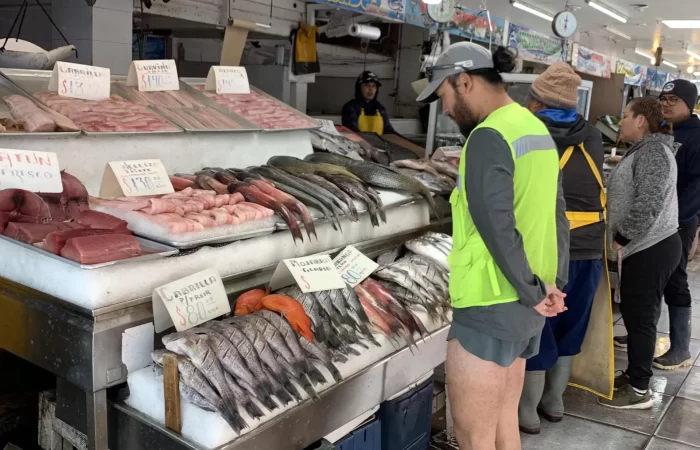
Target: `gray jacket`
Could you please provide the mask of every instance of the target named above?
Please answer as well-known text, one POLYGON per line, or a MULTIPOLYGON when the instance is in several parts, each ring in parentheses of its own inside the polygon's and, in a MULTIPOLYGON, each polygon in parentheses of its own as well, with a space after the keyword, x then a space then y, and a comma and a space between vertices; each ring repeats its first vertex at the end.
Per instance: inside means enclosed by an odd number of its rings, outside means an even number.
POLYGON ((617 253, 612 251, 612 244, 614 240, 623 245, 622 255, 623 259, 633 254, 648 248, 676 233, 678 228, 678 205, 676 185, 677 179, 677 168, 674 155, 679 147, 674 141, 673 136, 660 134, 649 134, 634 144, 611 173, 607 185, 608 215, 608 257, 613 260, 617 260, 617 253))

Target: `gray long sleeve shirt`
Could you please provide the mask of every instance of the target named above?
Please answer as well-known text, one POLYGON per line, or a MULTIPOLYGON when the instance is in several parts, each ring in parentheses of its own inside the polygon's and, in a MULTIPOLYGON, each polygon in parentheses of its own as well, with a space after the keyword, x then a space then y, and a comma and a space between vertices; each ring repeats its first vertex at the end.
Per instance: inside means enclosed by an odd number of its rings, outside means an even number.
MULTIPOLYGON (((478 231, 495 262, 519 294, 519 301, 482 307, 473 307, 454 310, 454 320, 462 325, 499 339, 509 341, 522 341, 532 338, 542 329, 544 318, 532 308, 546 297, 546 284, 532 272, 525 253, 522 236, 516 227, 514 209, 514 189, 513 180, 515 165, 510 148, 502 136, 495 129, 481 128, 471 133, 465 153, 465 186, 470 214, 478 231)), ((569 230, 560 172, 556 210, 557 224, 558 264, 557 286, 563 289, 568 277, 568 262, 569 230)))

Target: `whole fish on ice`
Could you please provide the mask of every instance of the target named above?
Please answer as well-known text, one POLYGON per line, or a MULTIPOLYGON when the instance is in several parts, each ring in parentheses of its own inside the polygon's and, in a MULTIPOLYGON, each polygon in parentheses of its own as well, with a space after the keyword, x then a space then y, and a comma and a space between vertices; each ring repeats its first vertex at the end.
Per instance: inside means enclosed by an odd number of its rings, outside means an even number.
POLYGON ((57 61, 63 61, 67 59, 76 52, 76 47, 72 45, 64 46, 48 51, 30 42, 19 39, 9 39, 6 44, 4 50, 0 52, 0 68, 43 70, 52 70, 57 61))

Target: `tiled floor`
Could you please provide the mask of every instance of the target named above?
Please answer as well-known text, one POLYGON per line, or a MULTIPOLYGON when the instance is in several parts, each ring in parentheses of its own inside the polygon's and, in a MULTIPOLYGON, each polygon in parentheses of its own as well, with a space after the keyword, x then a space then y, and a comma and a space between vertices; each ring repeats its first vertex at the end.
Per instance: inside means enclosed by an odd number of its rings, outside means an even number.
MULTIPOLYGON (((579 389, 569 388, 565 395, 566 416, 561 423, 553 424, 543 421, 541 434, 537 436, 522 435, 522 450, 558 449, 575 450, 633 450, 685 450, 700 449, 700 350, 700 253, 697 259, 689 264, 689 279, 694 306, 692 323, 693 327, 691 350, 696 365, 679 371, 668 372, 655 369, 651 387, 654 392, 654 407, 647 411, 615 411, 598 405, 595 396, 579 389)), ((668 314, 664 306, 658 329, 657 353, 663 353, 668 345, 668 314)), ((616 370, 626 369, 627 357, 626 351, 616 349, 615 356, 616 370)), ((616 320, 615 335, 624 334, 624 326, 617 310, 614 316, 616 320)))

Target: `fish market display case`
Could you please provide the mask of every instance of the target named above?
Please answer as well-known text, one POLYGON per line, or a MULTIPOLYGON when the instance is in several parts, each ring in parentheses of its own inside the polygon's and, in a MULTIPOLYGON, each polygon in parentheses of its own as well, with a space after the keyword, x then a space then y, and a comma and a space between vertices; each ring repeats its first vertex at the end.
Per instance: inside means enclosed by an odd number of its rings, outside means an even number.
MULTIPOLYGON (((426 154, 430 155, 435 149, 445 146, 463 146, 465 139, 457 126, 447 115, 443 114, 441 99, 431 103, 430 108, 426 146, 426 154)), ((515 102, 527 107, 530 86, 539 75, 531 74, 516 74, 504 73, 503 76, 508 93, 515 102)), ((593 83, 589 81, 583 80, 578 90, 578 99, 577 110, 584 118, 588 119, 590 108, 593 83)))
MULTIPOLYGON (((343 224, 343 234, 334 231, 328 222, 317 223, 318 239, 294 244, 287 230, 226 244, 218 244, 180 251, 178 255, 143 261, 122 263, 86 270, 49 257, 31 249, 0 238, 3 257, 0 262, 0 347, 56 375, 58 397, 62 406, 57 408, 57 417, 86 435, 89 450, 188 449, 200 448, 114 397, 127 380, 128 371, 122 360, 122 341, 125 330, 154 321, 151 297, 153 288, 208 268, 219 270, 229 296, 266 284, 280 259, 323 253, 333 253, 351 244, 370 258, 428 230, 450 232, 452 220, 431 221, 426 201, 416 200, 406 205, 403 201, 387 209, 387 223, 374 228, 366 214, 357 222, 343 224)), ((160 159, 170 173, 189 172, 202 167, 242 167, 265 164, 272 155, 304 157, 313 151, 307 129, 284 129, 270 133, 256 127, 252 129, 221 130, 215 133, 184 130, 168 133, 104 133, 0 134, 0 148, 56 152, 60 167, 81 180, 90 195, 97 196, 107 162, 142 159, 160 159)), ((416 356, 404 347, 386 355, 321 394, 321 400, 303 402, 220 449, 282 449, 299 450, 397 392, 445 360, 447 326, 442 325, 417 345, 416 356)), ((0 81, 18 81, 7 85, 29 97, 30 86, 21 87, 21 72, 40 79, 50 72, 18 71, 0 81)), ((218 109, 245 127, 249 122, 230 111, 218 109)), ((190 93, 209 100, 194 89, 190 93)), ((291 109, 293 115, 305 116, 291 109)))

